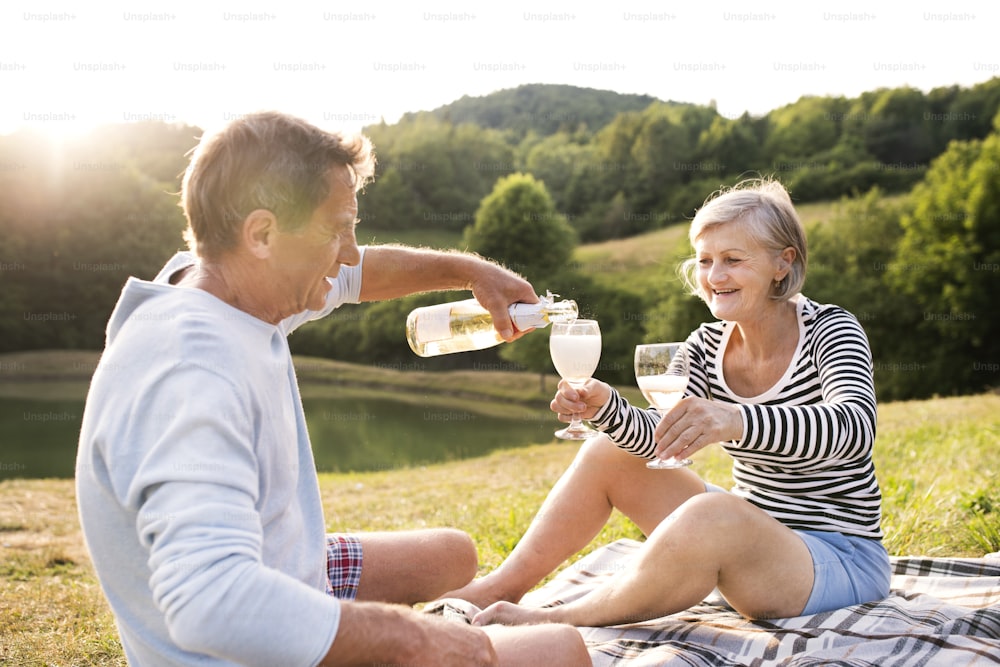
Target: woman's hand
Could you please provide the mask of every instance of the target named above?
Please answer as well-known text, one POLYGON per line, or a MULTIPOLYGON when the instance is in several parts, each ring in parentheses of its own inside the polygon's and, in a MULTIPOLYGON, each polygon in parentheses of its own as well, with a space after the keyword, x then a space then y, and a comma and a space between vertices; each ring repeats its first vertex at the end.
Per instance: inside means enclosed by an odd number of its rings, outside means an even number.
POLYGON ((550 404, 550 409, 558 415, 560 421, 569 423, 574 414, 578 414, 581 419, 590 419, 607 401, 611 394, 611 387, 604 382, 591 378, 581 387, 575 388, 565 380, 560 381, 555 395, 550 404))
POLYGON ((695 397, 686 397, 671 409, 665 413, 654 432, 657 444, 655 452, 657 457, 664 459, 673 457, 685 458, 705 447, 716 442, 743 439, 743 420, 738 406, 695 397))

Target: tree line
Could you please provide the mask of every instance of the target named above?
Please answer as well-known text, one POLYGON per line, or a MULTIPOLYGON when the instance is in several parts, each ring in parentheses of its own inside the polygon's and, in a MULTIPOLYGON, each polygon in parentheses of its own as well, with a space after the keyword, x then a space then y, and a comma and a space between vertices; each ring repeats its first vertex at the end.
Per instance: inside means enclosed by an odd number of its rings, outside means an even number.
MULTIPOLYGON (((1000 78, 970 88, 946 87, 924 93, 908 88, 877 90, 854 98, 808 97, 759 117, 724 118, 713 108, 562 86, 528 86, 480 98, 465 98, 443 108, 366 128, 380 158, 376 179, 361 197, 362 226, 377 238, 382 231, 428 236, 502 260, 540 285, 572 285, 572 297, 602 321, 604 347, 603 380, 632 382, 631 350, 639 341, 680 338, 710 315, 701 304, 682 293, 671 269, 690 248, 665 248, 663 289, 644 293, 626 284, 611 284, 570 261, 576 244, 628 236, 686 222, 708 194, 747 175, 771 175, 785 183, 797 202, 843 200, 834 219, 810 228, 811 267, 805 290, 810 297, 843 305, 857 314, 872 340, 880 398, 893 399, 971 392, 997 386, 997 321, 988 304, 997 286, 1000 241, 999 140, 994 120, 1000 107, 1000 78)), ((180 175, 201 131, 190 126, 147 122, 101 127, 78 141, 59 142, 29 131, 0 138, 0 351, 61 348, 101 349, 107 317, 127 276, 149 278, 182 243, 183 216, 176 204, 180 175)), ((424 295, 394 302, 347 307, 291 336, 293 352, 405 368, 484 368, 549 370, 545 336, 532 336, 490 351, 433 360, 415 359, 402 340, 404 315, 415 306, 442 300, 442 295, 424 295)))
POLYGON ((584 242, 632 235, 688 219, 708 193, 748 173, 772 174, 784 182, 798 202, 830 200, 878 187, 887 192, 905 192, 922 178, 931 159, 942 153, 952 140, 983 139, 990 131, 992 118, 1000 108, 1000 78, 970 88, 944 87, 925 93, 909 87, 875 90, 856 97, 806 97, 762 116, 723 117, 714 107, 620 96, 620 110, 607 120, 610 102, 607 91, 582 90, 566 86, 526 86, 481 98, 464 98, 435 111, 408 115, 398 123, 367 127, 381 157, 377 176, 362 204, 362 216, 375 227, 441 228, 459 232, 471 222, 479 201, 489 193, 497 178, 524 171, 544 182, 559 212, 563 213, 584 242))

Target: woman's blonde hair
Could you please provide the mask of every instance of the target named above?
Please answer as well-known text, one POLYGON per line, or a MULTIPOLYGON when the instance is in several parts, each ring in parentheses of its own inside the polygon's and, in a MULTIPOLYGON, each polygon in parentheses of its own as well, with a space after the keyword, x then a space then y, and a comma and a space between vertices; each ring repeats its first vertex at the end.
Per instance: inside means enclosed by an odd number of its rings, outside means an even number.
MULTIPOLYGON (((770 298, 774 300, 787 300, 800 292, 805 281, 807 262, 806 234, 787 191, 781 183, 772 179, 760 178, 744 180, 731 187, 720 190, 709 196, 692 221, 689 232, 689 239, 692 246, 706 231, 728 223, 742 223, 754 242, 777 254, 789 247, 795 249, 795 256, 789 271, 784 278, 773 285, 770 298)), ((696 256, 683 261, 678 272, 691 294, 707 300, 696 278, 698 264, 696 256)))

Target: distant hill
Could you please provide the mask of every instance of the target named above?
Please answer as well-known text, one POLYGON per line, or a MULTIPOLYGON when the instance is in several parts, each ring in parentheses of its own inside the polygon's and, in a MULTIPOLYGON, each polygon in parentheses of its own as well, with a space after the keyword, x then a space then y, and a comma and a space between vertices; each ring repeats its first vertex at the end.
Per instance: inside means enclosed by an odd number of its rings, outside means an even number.
POLYGON ((658 99, 648 95, 623 94, 612 91, 553 84, 529 84, 477 97, 467 96, 428 112, 406 113, 401 120, 410 120, 425 114, 456 124, 470 123, 483 127, 512 131, 522 136, 531 129, 543 137, 563 130, 573 132, 582 126, 594 132, 608 123, 619 113, 643 110, 658 99))

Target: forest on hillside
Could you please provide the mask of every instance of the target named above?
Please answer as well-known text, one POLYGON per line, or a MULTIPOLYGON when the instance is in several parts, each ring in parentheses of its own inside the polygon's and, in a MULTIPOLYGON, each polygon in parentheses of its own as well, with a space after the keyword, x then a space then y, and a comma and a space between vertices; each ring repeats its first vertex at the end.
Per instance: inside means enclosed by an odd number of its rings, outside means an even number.
MULTIPOLYGON (((571 295, 605 321, 605 358, 624 360, 642 339, 680 337, 708 313, 679 290, 666 269, 663 291, 652 295, 605 283, 567 260, 574 245, 627 237, 686 222, 710 192, 750 175, 774 176, 786 184, 797 202, 848 200, 847 216, 810 231, 812 267, 806 293, 859 312, 880 363, 875 374, 884 397, 900 398, 980 391, 998 384, 997 319, 988 300, 999 284, 1000 208, 996 117, 1000 106, 1000 78, 970 87, 949 86, 925 92, 906 87, 871 91, 856 97, 806 97, 761 116, 724 117, 711 107, 563 86, 522 86, 367 127, 378 156, 377 176, 360 197, 363 229, 448 239, 450 244, 480 251, 485 200, 517 187, 540 192, 512 251, 496 245, 497 259, 575 291, 571 295), (533 251, 532 239, 545 237, 549 223, 558 224, 559 254, 533 251)), ((77 139, 61 141, 25 130, 0 139, 0 351, 61 348, 101 349, 104 327, 124 280, 130 275, 148 278, 180 247, 184 222, 176 197, 188 153, 202 132, 196 127, 153 121, 100 127, 77 139)), ((294 334, 293 352, 401 367, 417 363, 401 339, 406 311, 441 295, 348 308, 294 334)), ((483 353, 440 360, 432 368, 468 365, 546 370, 546 361, 526 340, 483 353)), ((606 380, 630 381, 630 361, 608 362, 606 380)), ((672 267, 685 248, 664 248, 664 264, 672 267)))
POLYGON ((498 177, 524 171, 543 181, 557 206, 585 242, 631 235, 688 219, 707 194, 748 174, 769 174, 781 179, 799 202, 830 200, 879 187, 888 192, 905 192, 922 178, 930 162, 953 141, 981 139, 990 134, 993 117, 1000 108, 1000 78, 971 88, 947 87, 924 93, 912 88, 880 89, 856 97, 806 97, 759 117, 725 118, 712 107, 647 99, 641 96, 620 96, 621 109, 609 118, 607 91, 588 91, 565 86, 526 86, 480 98, 464 98, 432 112, 408 115, 398 123, 374 125, 366 129, 378 149, 381 165, 362 205, 364 217, 377 227, 441 227, 460 231, 471 221, 479 201, 489 192, 498 177))

